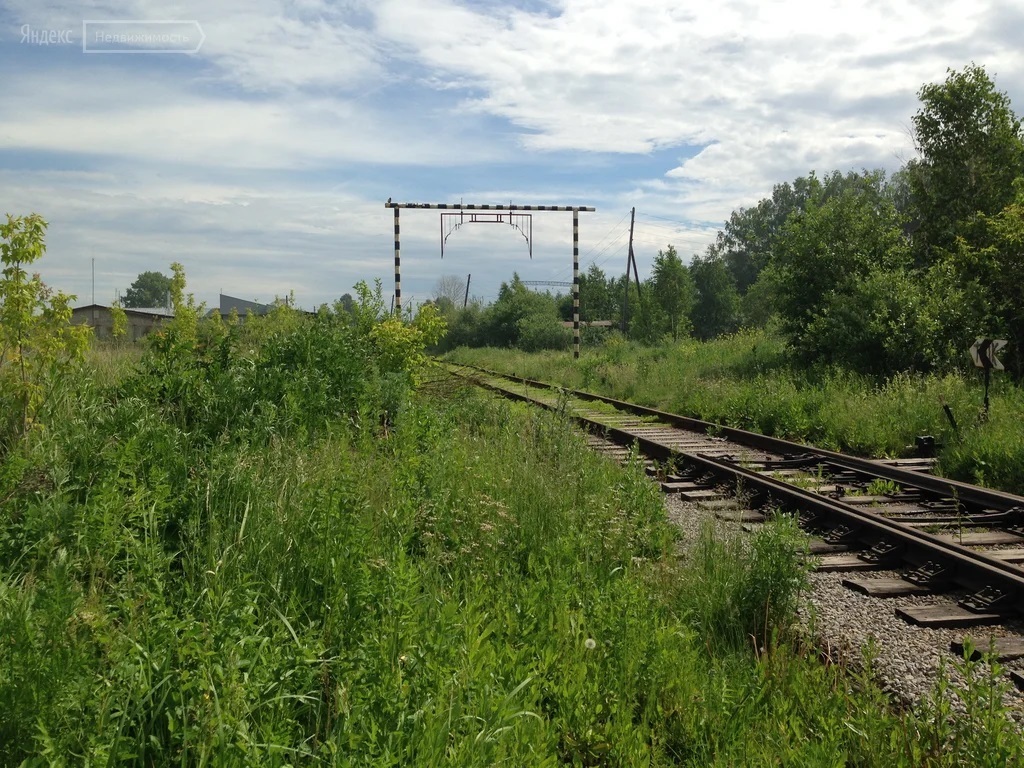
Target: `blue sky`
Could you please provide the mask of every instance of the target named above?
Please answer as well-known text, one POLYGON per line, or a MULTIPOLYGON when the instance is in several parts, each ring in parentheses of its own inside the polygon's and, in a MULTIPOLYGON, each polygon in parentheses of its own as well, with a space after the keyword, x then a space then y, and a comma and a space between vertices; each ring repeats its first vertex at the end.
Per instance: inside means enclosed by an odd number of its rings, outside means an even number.
MULTIPOLYGON (((594 261, 611 273, 624 269, 629 208, 637 207, 636 250, 642 274, 658 250, 672 242, 685 257, 702 251, 731 211, 769 194, 773 184, 816 170, 895 169, 914 154, 909 128, 921 84, 943 80, 947 68, 981 63, 1024 112, 1024 56, 1016 39, 1024 20, 1018 1, 701 2, 573 0, 501 2, 437 0, 217 0, 63 2, 59 0, 0 0, 0 67, 7 76, 0 112, 0 213, 40 212, 50 223, 44 280, 89 302, 94 259, 96 301, 107 304, 141 272, 183 262, 196 298, 215 303, 218 291, 263 301, 293 290, 300 305, 311 307, 350 291, 356 280, 380 277, 392 291, 392 221, 383 201, 594 205, 598 212, 580 215, 582 267, 594 261), (103 54, 83 51, 83 21, 121 20, 194 22, 205 37, 196 53, 103 54), (54 32, 56 44, 36 44, 54 32)), ((571 275, 571 216, 536 214, 532 260, 518 233, 494 226, 465 227, 451 237, 441 261, 437 212, 403 212, 403 297, 429 299, 440 276, 473 274, 471 294, 489 300, 514 270, 527 280, 568 280, 571 275)))

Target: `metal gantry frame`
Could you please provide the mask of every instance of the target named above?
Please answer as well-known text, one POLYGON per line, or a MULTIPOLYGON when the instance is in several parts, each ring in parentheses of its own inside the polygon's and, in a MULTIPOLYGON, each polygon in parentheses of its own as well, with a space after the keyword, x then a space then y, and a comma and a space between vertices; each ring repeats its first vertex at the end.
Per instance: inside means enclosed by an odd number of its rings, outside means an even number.
MULTIPOLYGON (((400 209, 408 209, 453 211, 498 212, 509 211, 509 224, 513 221, 512 216, 514 212, 571 212, 573 216, 573 279, 572 284, 573 306, 573 350, 575 359, 579 359, 580 349, 579 289, 579 212, 594 212, 597 208, 584 206, 493 205, 484 205, 457 203, 396 203, 389 199, 384 207, 393 209, 394 220, 395 274, 395 311, 401 313, 401 302, 400 209)), ((444 240, 443 225, 445 214, 442 214, 442 249, 444 240)), ((532 240, 527 238, 530 248, 532 257, 532 240)), ((484 220, 492 222, 501 221, 497 218, 484 220)))
POLYGON ((443 260, 446 241, 451 235, 467 223, 490 223, 507 224, 523 236, 527 244, 530 257, 532 258, 532 213, 519 214, 511 212, 507 214, 501 212, 485 213, 472 212, 467 215, 464 211, 441 213, 441 257, 443 260), (447 221, 448 227, 444 227, 447 221))

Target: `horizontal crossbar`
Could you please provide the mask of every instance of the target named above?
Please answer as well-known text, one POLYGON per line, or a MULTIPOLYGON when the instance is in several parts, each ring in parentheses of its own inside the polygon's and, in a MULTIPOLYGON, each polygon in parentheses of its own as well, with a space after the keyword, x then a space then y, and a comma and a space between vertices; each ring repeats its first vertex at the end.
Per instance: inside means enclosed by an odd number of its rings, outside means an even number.
POLYGON ((581 206, 547 206, 525 205, 484 205, 453 203, 449 204, 445 203, 394 203, 390 201, 384 204, 386 208, 423 209, 460 210, 526 211, 570 212, 575 211, 594 212, 597 208, 581 206))

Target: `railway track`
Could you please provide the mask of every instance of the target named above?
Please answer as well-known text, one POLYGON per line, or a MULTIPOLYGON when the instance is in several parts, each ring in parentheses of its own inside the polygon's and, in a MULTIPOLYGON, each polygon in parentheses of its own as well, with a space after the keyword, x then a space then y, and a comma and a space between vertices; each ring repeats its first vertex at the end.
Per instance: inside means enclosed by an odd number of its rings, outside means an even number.
MULTIPOLYGON (((452 371, 505 397, 563 412, 591 435, 592 445, 621 459, 632 445, 651 462, 648 470, 659 477, 663 490, 712 507, 733 507, 728 495, 742 497, 749 511, 742 513, 743 520, 757 521, 777 510, 793 511, 811 536, 811 550, 819 559, 818 569, 850 573, 844 585, 876 598, 942 593, 952 596, 945 604, 896 609, 904 620, 923 627, 967 627, 1006 623, 1024 614, 1024 498, 932 475, 930 461, 919 459, 878 461, 855 457, 672 414, 591 393, 566 390, 550 384, 465 366, 455 366, 452 371), (896 577, 870 578, 870 571, 897 572, 896 577)), ((1004 648, 1004 657, 1024 656, 1024 645, 1004 648)))

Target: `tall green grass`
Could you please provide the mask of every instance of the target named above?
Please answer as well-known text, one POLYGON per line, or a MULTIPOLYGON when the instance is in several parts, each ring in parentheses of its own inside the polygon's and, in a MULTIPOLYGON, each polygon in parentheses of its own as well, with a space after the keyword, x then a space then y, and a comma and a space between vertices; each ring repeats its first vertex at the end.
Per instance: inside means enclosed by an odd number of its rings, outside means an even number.
MULTIPOLYGON (((1020 742, 999 729, 1004 713, 996 706, 968 751, 924 718, 891 712, 868 679, 852 686, 843 669, 825 666, 790 633, 803 576, 784 523, 745 542, 677 542, 656 490, 636 462, 625 469, 593 454, 564 421, 448 384, 430 398, 406 393, 383 420, 306 409, 262 407, 242 385, 221 390, 207 386, 235 369, 209 366, 190 371, 177 390, 188 400, 167 399, 166 381, 131 381, 153 375, 148 364, 112 389, 85 377, 63 381, 64 394, 51 400, 46 424, 0 466, 0 764, 291 765, 776 765, 780 764, 955 765, 967 754, 1022 756, 1020 742), (217 415, 216 430, 196 420, 202 413, 217 415)), ((308 353, 286 371, 298 381, 318 381, 332 360, 308 353)), ((282 348, 271 344, 266 357, 243 358, 271 375, 282 348)), ((349 407, 340 392, 327 401, 314 391, 309 402, 349 407)))
POLYGON ((1019 428, 1024 415, 1024 391, 1000 375, 994 376, 989 419, 981 419, 983 392, 979 371, 939 376, 904 374, 882 381, 835 368, 823 367, 810 370, 794 367, 781 340, 767 331, 748 331, 705 343, 689 340, 670 346, 649 348, 614 339, 603 347, 585 351, 578 362, 560 353, 527 354, 515 350, 459 349, 449 355, 450 359, 602 393, 715 422, 872 457, 899 456, 912 453, 917 435, 933 435, 943 446, 939 470, 952 477, 1024 494, 1024 432, 1019 428), (955 432, 944 414, 943 403, 949 406, 959 426, 955 432))

